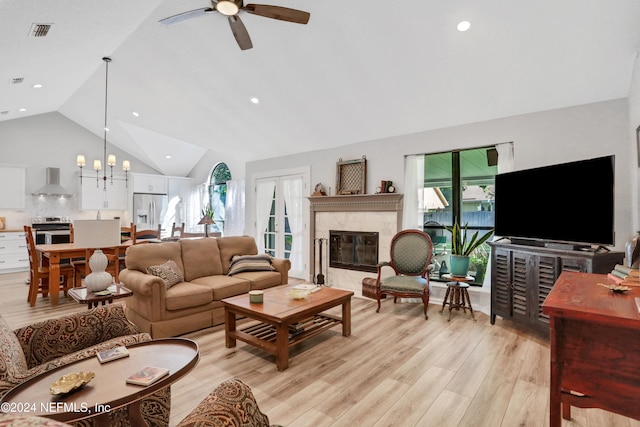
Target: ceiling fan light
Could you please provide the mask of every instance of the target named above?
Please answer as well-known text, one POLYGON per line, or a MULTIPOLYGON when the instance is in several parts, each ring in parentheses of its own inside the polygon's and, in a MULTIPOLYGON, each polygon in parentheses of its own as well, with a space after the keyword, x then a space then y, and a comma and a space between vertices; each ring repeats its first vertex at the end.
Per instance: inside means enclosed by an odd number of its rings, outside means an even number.
POLYGON ((227 0, 220 0, 216 5, 216 9, 222 14, 228 16, 232 16, 236 15, 239 11, 239 8, 235 2, 227 0))

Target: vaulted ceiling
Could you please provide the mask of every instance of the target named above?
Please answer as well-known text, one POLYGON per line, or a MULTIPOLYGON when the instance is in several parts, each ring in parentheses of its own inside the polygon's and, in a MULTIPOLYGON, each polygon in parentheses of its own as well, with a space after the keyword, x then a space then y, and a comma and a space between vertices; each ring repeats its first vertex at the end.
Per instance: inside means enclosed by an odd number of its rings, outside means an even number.
POLYGON ((105 65, 101 58, 109 55, 109 142, 166 174, 186 176, 207 149, 248 161, 520 114, 618 98, 627 97, 640 40, 640 1, 562 0, 462 0, 456 1, 412 0, 393 2, 386 0, 268 0, 272 4, 308 11, 312 15, 307 26, 239 13, 253 41, 253 49, 240 51, 225 17, 216 12, 168 27, 157 21, 188 10, 211 6, 210 0, 2 0, 0 8, 0 122, 55 110, 101 137, 104 120, 105 65), (32 37, 32 24, 52 24, 47 37, 32 37), (455 26, 466 19, 472 26, 462 33, 455 26))

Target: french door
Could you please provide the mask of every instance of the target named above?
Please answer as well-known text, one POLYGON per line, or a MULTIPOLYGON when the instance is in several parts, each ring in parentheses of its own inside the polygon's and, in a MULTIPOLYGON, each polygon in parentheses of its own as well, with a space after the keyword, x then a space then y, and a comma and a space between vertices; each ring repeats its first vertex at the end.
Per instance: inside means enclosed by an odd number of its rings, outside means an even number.
POLYGON ((266 252, 275 257, 289 259, 291 263, 291 269, 288 274, 292 277, 306 277, 306 254, 308 250, 304 233, 306 226, 304 215, 304 195, 307 194, 304 176, 298 174, 256 179, 256 226, 257 234, 256 239, 260 252, 266 252))

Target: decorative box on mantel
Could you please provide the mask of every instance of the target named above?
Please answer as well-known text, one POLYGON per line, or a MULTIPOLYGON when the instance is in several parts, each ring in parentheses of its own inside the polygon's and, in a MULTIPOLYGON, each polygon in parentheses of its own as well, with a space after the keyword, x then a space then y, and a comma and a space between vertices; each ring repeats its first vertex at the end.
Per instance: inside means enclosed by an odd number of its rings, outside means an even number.
MULTIPOLYGON (((358 231, 366 231, 379 232, 379 248, 378 259, 388 259, 390 240, 402 227, 403 205, 403 195, 396 193, 378 194, 340 195, 332 196, 313 196, 308 198, 310 205, 310 240, 312 245, 316 238, 329 238, 329 230, 358 231)), ((340 288, 354 290, 358 295, 361 291, 361 280, 372 273, 334 269, 330 269, 328 280, 330 285, 334 285, 340 288)), ((315 265, 313 246, 309 250, 310 258, 310 267, 315 265)), ((314 271, 313 267, 309 270, 314 271)))

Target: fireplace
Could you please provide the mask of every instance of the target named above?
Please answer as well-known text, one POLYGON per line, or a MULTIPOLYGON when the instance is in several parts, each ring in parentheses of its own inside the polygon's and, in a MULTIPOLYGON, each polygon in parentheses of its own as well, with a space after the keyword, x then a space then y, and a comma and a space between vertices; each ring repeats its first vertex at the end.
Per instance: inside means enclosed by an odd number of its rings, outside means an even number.
POLYGON ((372 272, 377 272, 378 256, 378 246, 379 232, 329 230, 329 266, 335 268, 372 272))

